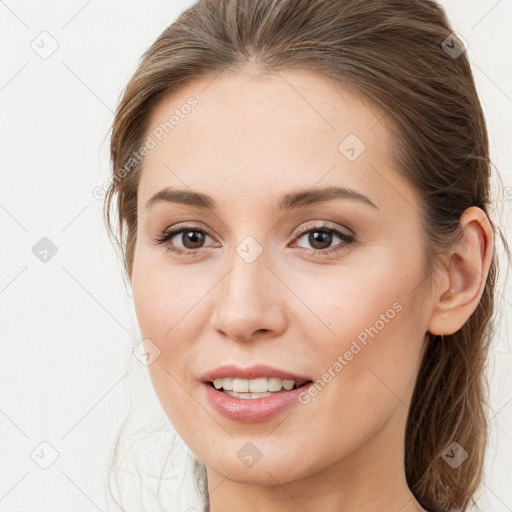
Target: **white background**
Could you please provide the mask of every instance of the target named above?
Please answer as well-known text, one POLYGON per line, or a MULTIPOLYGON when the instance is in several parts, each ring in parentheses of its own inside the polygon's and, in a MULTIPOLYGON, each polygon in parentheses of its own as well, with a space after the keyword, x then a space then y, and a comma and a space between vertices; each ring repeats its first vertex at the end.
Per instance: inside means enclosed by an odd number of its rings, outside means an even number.
MULTIPOLYGON (((0 511, 85 511, 108 510, 104 489, 108 453, 124 415, 134 381, 147 395, 146 403, 161 413, 147 380, 140 384, 148 371, 133 358, 127 363, 132 345, 139 337, 129 291, 125 290, 119 261, 107 237, 101 216, 101 203, 91 192, 109 179, 108 132, 120 93, 137 66, 139 57, 174 18, 194 2, 150 0, 135 2, 87 0, 44 1, 0 1, 0 35, 3 52, 0 78, 1 130, 0 169, 3 177, 0 192, 1 260, 0 293, 1 320, 0 395, 0 511), (42 237, 49 237, 58 251, 47 263, 40 262, 31 250, 42 237), (57 51, 44 60, 31 48, 44 36, 47 48, 58 43, 57 51), (52 451, 42 441, 52 444, 59 457, 48 469, 41 469, 30 456, 48 461, 52 451)), ((468 53, 489 125, 493 160, 507 187, 512 187, 512 55, 512 2, 508 0, 448 0, 443 2, 454 27, 469 43, 468 53)), ((491 357, 492 435, 480 507, 487 512, 512 511, 512 361, 507 327, 512 296, 503 292, 501 326, 491 357)), ((495 191, 503 217, 498 220, 509 235, 512 188, 500 190, 497 182, 495 191)), ((180 510, 196 503, 191 495, 180 510)))

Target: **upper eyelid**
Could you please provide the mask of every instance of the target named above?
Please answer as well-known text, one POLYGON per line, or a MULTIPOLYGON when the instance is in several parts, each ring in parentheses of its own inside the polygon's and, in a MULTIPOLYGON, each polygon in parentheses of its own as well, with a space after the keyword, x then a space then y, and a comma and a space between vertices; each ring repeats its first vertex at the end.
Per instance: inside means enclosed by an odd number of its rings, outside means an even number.
POLYGON ((322 230, 331 230, 340 232, 349 235, 353 236, 353 232, 350 229, 333 225, 326 221, 318 221, 323 223, 320 225, 314 225, 310 224, 315 221, 309 221, 306 225, 298 231, 297 236, 299 236, 307 232, 315 229, 322 230))

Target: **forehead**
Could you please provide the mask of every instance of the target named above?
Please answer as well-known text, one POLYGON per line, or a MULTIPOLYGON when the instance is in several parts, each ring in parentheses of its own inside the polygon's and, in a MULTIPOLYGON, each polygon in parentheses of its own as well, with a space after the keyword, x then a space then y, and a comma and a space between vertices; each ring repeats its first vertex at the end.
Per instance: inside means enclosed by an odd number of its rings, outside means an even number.
POLYGON ((220 201, 241 197, 259 199, 271 195, 279 195, 294 187, 313 188, 317 182, 323 186, 340 185, 367 190, 367 194, 384 196, 383 201, 397 201, 397 186, 405 195, 413 193, 394 171, 389 154, 392 139, 379 111, 329 77, 306 71, 294 70, 263 76, 249 73, 211 75, 197 79, 164 99, 152 113, 146 135, 154 139, 155 146, 144 159, 140 187, 140 197, 145 199, 164 186, 187 188, 202 191, 218 190, 220 201), (389 180, 400 182, 383 185, 383 174, 389 180))
MULTIPOLYGON (((340 138, 352 132, 368 145, 374 145, 387 134, 383 128, 375 129, 382 116, 347 89, 328 77, 307 71, 283 71, 262 77, 249 74, 223 74, 205 77, 192 82, 163 100, 152 114, 149 125, 149 132, 172 118, 180 110, 186 110, 188 114, 182 114, 169 132, 162 134, 166 141, 166 149, 195 145, 203 154, 208 148, 221 147, 226 157, 257 150, 260 158, 266 156, 262 150, 293 149, 300 157, 310 154, 315 148, 338 152, 337 143, 340 138), (192 97, 198 103, 191 110, 185 106, 192 97), (304 141, 315 140, 315 146, 303 146, 304 141), (196 138, 186 140, 191 134, 196 138)), ((151 155, 159 156, 158 150, 151 155)))

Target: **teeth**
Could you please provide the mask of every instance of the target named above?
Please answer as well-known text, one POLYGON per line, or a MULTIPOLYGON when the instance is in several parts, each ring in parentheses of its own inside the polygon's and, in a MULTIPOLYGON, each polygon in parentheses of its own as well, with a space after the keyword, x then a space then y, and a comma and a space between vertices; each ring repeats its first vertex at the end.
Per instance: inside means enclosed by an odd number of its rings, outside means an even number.
POLYGON ((221 386, 222 386, 224 390, 228 390, 232 391, 233 389, 233 379, 229 378, 224 378, 226 379, 216 379, 216 381, 221 381, 221 386))
POLYGON ((291 390, 303 383, 301 382, 297 383, 293 380, 274 378, 276 377, 266 378, 261 378, 252 379, 226 378, 218 378, 213 381, 214 386, 217 390, 222 388, 225 391, 231 391, 235 393, 256 393, 261 394, 269 392, 278 392, 283 388, 286 390, 291 390))
POLYGON ((224 391, 224 393, 230 396, 238 398, 247 399, 262 398, 267 396, 271 396, 273 394, 272 392, 256 393, 239 393, 232 391, 224 391))

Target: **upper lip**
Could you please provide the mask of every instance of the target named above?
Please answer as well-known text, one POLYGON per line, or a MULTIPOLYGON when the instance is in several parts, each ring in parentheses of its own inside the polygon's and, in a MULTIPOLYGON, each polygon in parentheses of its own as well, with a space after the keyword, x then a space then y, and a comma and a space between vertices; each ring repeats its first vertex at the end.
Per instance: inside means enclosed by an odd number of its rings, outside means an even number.
POLYGON ((262 364, 255 365, 244 368, 233 364, 229 364, 218 367, 203 374, 200 378, 202 382, 210 382, 217 378, 229 378, 254 379, 263 377, 270 378, 274 377, 284 380, 292 380, 296 382, 306 382, 311 380, 309 377, 298 375, 288 371, 274 367, 262 364))

